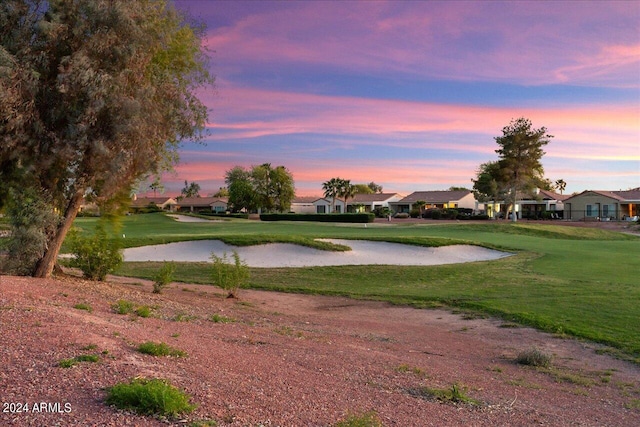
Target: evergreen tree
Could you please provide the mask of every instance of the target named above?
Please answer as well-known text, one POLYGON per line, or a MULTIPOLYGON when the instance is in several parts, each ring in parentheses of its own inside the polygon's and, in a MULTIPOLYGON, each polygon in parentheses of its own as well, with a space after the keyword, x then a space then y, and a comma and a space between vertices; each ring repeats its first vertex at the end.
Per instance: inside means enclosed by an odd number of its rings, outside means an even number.
POLYGON ((546 128, 533 129, 531 121, 525 118, 519 118, 512 121, 502 129, 502 136, 496 137, 495 141, 500 147, 495 151, 499 156, 499 163, 502 176, 506 185, 509 201, 513 211, 512 220, 517 222, 516 207, 517 195, 529 193, 536 187, 544 186, 544 171, 540 160, 544 154, 543 147, 548 144, 553 136, 548 134, 546 128))

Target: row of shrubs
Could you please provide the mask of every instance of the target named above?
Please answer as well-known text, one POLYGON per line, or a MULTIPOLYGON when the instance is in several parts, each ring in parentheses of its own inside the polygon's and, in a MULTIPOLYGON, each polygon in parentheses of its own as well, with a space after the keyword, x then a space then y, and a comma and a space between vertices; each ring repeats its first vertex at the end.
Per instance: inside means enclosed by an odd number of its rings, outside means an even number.
POLYGON ((357 223, 370 223, 374 221, 375 217, 374 213, 356 213, 334 214, 313 214, 273 213, 269 213, 267 214, 261 214, 260 217, 261 221, 303 221, 326 222, 357 223))
POLYGON ((562 219, 562 212, 555 212, 543 211, 541 212, 522 212, 522 219, 540 220, 562 219))
MULTIPOLYGON (((447 220, 488 220, 489 216, 485 214, 474 214, 472 209, 463 208, 453 209, 444 209, 434 208, 432 209, 428 209, 423 212, 417 209, 411 210, 405 217, 417 218, 421 217, 425 219, 433 219, 438 220, 442 219, 447 220)), ((397 214, 395 218, 401 218, 401 214, 397 214)))
POLYGON ((200 215, 214 217, 235 218, 243 219, 247 219, 249 218, 249 214, 245 213, 223 213, 208 211, 202 211, 197 213, 200 215))

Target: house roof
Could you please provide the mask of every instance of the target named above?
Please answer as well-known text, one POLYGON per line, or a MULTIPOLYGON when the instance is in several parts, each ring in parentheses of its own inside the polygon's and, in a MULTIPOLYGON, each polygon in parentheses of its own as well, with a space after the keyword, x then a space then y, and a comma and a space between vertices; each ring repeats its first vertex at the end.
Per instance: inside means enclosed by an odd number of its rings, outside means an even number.
POLYGON ((320 199, 321 199, 321 197, 313 196, 302 196, 298 197, 295 197, 292 201, 292 203, 300 203, 298 204, 307 203, 312 203, 320 199))
POLYGON ((178 205, 183 206, 210 206, 216 202, 220 202, 227 203, 229 199, 222 197, 190 197, 188 198, 184 198, 178 201, 178 205))
POLYGON ((438 203, 446 203, 459 200, 472 193, 470 190, 458 190, 454 191, 421 191, 415 192, 395 203, 414 203, 418 201, 424 201, 429 204, 438 203))
POLYGON ((131 205, 133 207, 145 207, 151 204, 156 204, 154 205, 160 206, 166 204, 174 204, 177 202, 173 198, 169 197, 138 197, 134 200, 132 200, 131 205))
POLYGON ((640 202, 640 187, 634 189, 623 191, 616 191, 612 193, 614 193, 621 197, 626 201, 633 202, 640 202))
POLYGON ((622 191, 614 191, 592 190, 586 190, 576 195, 571 196, 566 200, 569 200, 583 195, 587 193, 594 193, 599 195, 605 197, 621 202, 632 203, 640 203, 640 188, 630 190, 622 191))
POLYGON ((349 204, 356 203, 364 203, 379 202, 383 202, 396 196, 401 196, 397 193, 374 193, 370 194, 356 194, 351 200, 350 198, 349 204))
POLYGON ((568 195, 564 195, 557 193, 548 190, 538 189, 538 193, 535 195, 531 194, 527 194, 518 192, 517 197, 518 200, 552 200, 563 201, 572 196, 568 195))
POLYGON ((569 195, 565 195, 554 192, 553 191, 545 190, 540 189, 539 192, 543 199, 554 200, 563 201, 569 198, 571 196, 569 195))

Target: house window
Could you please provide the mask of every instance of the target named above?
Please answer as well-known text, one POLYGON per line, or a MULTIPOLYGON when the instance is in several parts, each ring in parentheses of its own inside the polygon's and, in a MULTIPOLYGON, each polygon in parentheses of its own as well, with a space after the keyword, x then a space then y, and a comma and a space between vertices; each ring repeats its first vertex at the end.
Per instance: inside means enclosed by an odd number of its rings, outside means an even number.
POLYGON ((316 213, 321 214, 327 213, 326 212, 326 206, 322 205, 318 205, 316 208, 316 213))
POLYGON ((615 215, 615 205, 611 204, 603 204, 602 207, 602 216, 605 218, 610 217, 614 217, 615 215))
POLYGON ((586 204, 586 216, 589 217, 597 217, 598 215, 598 209, 597 205, 586 204))
POLYGON ((337 213, 341 213, 341 207, 340 205, 336 205, 335 208, 335 212, 337 213))

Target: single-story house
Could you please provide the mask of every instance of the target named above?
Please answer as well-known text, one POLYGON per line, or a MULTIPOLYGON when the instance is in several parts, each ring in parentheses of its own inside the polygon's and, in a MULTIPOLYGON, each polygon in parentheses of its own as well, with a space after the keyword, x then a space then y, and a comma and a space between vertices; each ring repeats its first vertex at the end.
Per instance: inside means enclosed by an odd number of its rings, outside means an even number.
MULTIPOLYGON (((334 212, 339 213, 345 212, 345 204, 343 199, 336 198, 334 202, 331 198, 317 197, 296 197, 292 202, 290 211, 294 213, 330 213, 334 212)), ((401 199, 402 195, 395 193, 378 193, 374 194, 356 194, 353 198, 347 199, 347 212, 373 212, 376 208, 385 207, 390 207, 390 203, 395 202, 401 199)))
POLYGON ((520 216, 523 218, 542 218, 543 212, 548 212, 561 216, 564 209, 564 201, 571 196, 567 195, 562 195, 549 190, 537 189, 535 195, 521 197, 517 202, 521 212, 520 216))
POLYGON ((315 207, 315 213, 343 213, 345 210, 345 205, 343 200, 336 198, 334 201, 330 198, 319 198, 312 203, 315 207))
MULTIPOLYGON (((519 218, 528 218, 530 219, 543 218, 543 212, 548 212, 559 218, 563 218, 564 201, 571 196, 556 193, 552 191, 540 189, 536 189, 533 194, 518 194, 517 197, 515 210, 519 218)), ((509 203, 502 201, 497 201, 493 202, 488 202, 484 203, 484 211, 491 217, 495 217, 500 213, 507 215, 506 211, 509 207, 509 203)))
POLYGON ((313 197, 296 197, 292 202, 290 210, 291 212, 300 214, 305 213, 331 213, 333 212, 340 213, 344 212, 344 200, 336 198, 334 203, 331 198, 313 197))
POLYGON ((357 194, 351 199, 347 199, 347 212, 373 212, 379 208, 390 208, 390 204, 399 201, 404 197, 398 193, 375 193, 373 194, 357 194))
POLYGON ((130 208, 134 211, 140 210, 148 207, 151 205, 155 205, 160 209, 166 211, 175 211, 176 209, 177 202, 174 198, 168 197, 138 197, 134 195, 131 203, 130 208))
POLYGON ((408 213, 413 209, 417 208, 416 202, 425 202, 423 209, 427 209, 438 208, 442 209, 453 208, 463 208, 476 210, 477 206, 477 202, 473 193, 469 190, 458 190, 448 191, 417 191, 405 197, 398 201, 389 203, 392 210, 397 213, 408 213))
POLYGON ((564 202, 564 218, 576 221, 605 220, 623 220, 640 216, 640 187, 631 190, 621 191, 607 191, 587 190, 567 198, 564 202))
POLYGON ((177 200, 176 210, 186 212, 201 212, 206 211, 210 212, 223 213, 228 210, 228 199, 223 197, 190 197, 177 200))
POLYGON ((316 205, 313 203, 320 199, 313 196, 309 197, 305 196, 303 197, 295 197, 292 201, 290 209, 290 212, 298 214, 312 214, 316 213, 316 205))

